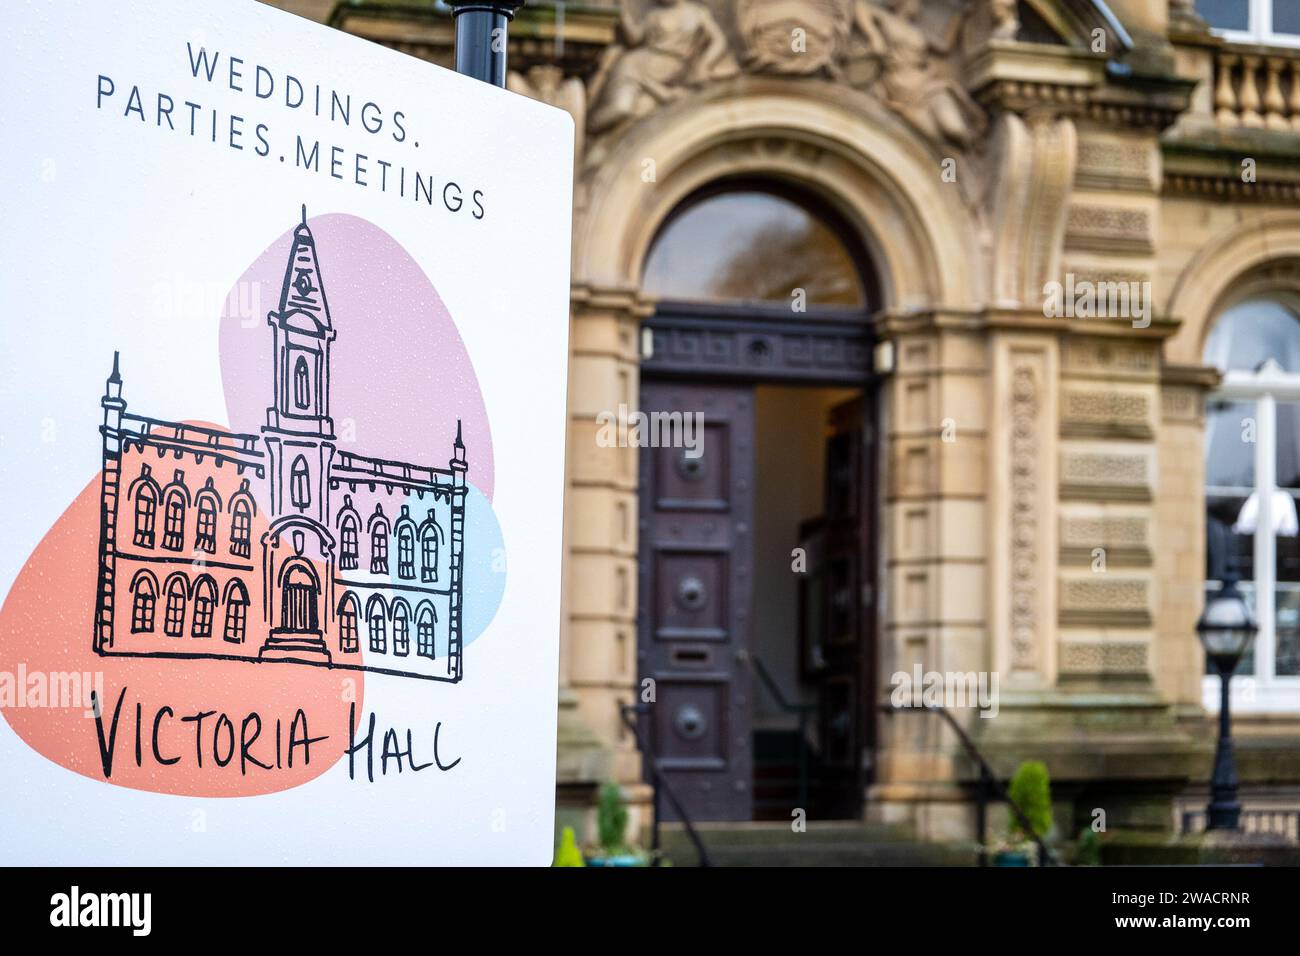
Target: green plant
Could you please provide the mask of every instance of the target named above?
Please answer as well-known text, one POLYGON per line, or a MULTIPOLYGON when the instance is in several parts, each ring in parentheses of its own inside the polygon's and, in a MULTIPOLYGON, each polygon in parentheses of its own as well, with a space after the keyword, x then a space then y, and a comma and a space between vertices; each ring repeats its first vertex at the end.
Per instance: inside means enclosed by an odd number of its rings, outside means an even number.
POLYGON ((1099 833, 1090 827, 1086 827, 1081 830, 1075 849, 1075 864, 1081 866, 1100 866, 1102 862, 1101 857, 1101 843, 1099 833))
POLYGON ((571 826, 565 826, 562 831, 560 844, 556 851, 553 863, 553 867, 585 867, 585 862, 581 852, 576 844, 575 832, 571 826))
POLYGON ((1027 761, 1020 764, 1012 778, 1009 788, 1009 797, 1020 809, 1034 833, 1027 833, 1015 812, 1009 807, 1008 832, 1012 839, 1031 839, 1034 834, 1042 840, 1051 829, 1053 823, 1049 776, 1046 766, 1040 761, 1027 761))
POLYGON ((628 812, 619 785, 613 782, 607 782, 601 786, 597 815, 598 837, 600 847, 609 855, 615 855, 625 850, 625 837, 628 820, 628 812))

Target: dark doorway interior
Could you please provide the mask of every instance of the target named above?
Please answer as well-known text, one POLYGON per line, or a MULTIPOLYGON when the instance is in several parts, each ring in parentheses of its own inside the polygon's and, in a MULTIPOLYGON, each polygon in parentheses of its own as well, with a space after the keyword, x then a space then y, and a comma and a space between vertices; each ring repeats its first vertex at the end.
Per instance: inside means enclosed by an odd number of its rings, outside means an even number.
POLYGON ((660 763, 693 820, 784 819, 800 808, 813 820, 860 816, 872 744, 871 707, 873 533, 869 410, 863 389, 808 386, 650 382, 643 383, 641 410, 703 414, 704 438, 698 458, 671 446, 641 451, 640 675, 655 679, 656 699, 648 729, 660 763))
POLYGON ((751 649, 756 679, 753 714, 754 818, 789 820, 792 808, 802 807, 815 819, 853 818, 860 814, 870 716, 866 703, 868 652, 863 604, 870 605, 869 529, 863 526, 869 478, 863 453, 864 401, 861 389, 759 386, 756 391, 755 579, 751 649))

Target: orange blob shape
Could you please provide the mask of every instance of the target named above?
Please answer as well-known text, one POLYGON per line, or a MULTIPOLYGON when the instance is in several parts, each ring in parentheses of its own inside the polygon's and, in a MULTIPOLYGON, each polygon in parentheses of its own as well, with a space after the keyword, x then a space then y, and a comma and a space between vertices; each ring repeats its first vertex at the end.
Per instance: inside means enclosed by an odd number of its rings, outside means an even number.
MULTIPOLYGON (((99 531, 100 477, 94 478, 44 537, 18 576, 0 612, 0 714, 27 744, 51 761, 90 778, 145 791, 196 796, 247 796, 287 790, 317 777, 346 755, 351 704, 362 713, 363 672, 274 661, 99 656, 93 648, 99 531), (98 718, 87 708, 92 688, 103 697, 98 718)), ((254 540, 265 529, 254 526, 254 540)))

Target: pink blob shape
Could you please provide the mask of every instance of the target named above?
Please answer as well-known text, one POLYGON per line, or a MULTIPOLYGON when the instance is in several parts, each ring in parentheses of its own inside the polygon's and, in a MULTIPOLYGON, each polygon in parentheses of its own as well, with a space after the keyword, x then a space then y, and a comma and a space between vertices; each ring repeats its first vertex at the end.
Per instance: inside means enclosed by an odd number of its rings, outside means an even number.
MULTIPOLYGON (((460 420, 469 463, 468 480, 491 501, 494 488, 494 462, 488 414, 472 364, 452 317, 427 276, 405 249, 383 230, 362 218, 340 213, 312 217, 307 221, 314 237, 322 284, 337 337, 331 348, 330 405, 340 449, 373 457, 445 468, 460 420)), ((219 330, 221 366, 230 428, 237 433, 257 433, 265 421, 266 408, 273 404, 273 340, 265 315, 277 308, 296 221, 249 266, 227 298, 219 330)))

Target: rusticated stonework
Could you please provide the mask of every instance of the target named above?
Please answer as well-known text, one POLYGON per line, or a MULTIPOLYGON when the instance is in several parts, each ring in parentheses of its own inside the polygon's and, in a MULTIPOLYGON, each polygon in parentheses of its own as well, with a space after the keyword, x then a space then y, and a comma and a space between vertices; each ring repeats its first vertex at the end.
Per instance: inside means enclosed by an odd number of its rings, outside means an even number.
POLYGON ((1152 281, 1150 273, 1146 271, 1103 268, 1091 265, 1067 265, 1062 271, 1067 275, 1073 275, 1076 288, 1084 282, 1088 282, 1099 288, 1108 283, 1136 283, 1140 284, 1152 281))
MULTIPOLYGON (((1072 338, 1063 344, 1063 370, 1068 373, 1104 375, 1108 379, 1118 377, 1153 378, 1158 370, 1158 348, 1150 345, 1123 345, 1104 340, 1072 338)), ((1074 271, 1078 276, 1084 270, 1071 266, 1066 271, 1074 271)), ((1122 281, 1118 276, 1114 281, 1122 281)))
POLYGON ((1063 674, 1079 675, 1086 674, 1145 674, 1148 669, 1149 648, 1147 644, 1139 642, 1098 642, 1064 641, 1061 646, 1061 659, 1060 668, 1063 674))
POLYGON ((1149 437, 1153 429, 1151 402, 1146 392, 1105 388, 1088 388, 1076 387, 1063 391, 1061 416, 1063 434, 1096 436, 1149 437))
POLYGON ((1060 620, 1062 624, 1127 625, 1145 625, 1150 623, 1150 584, 1145 578, 1122 577, 1107 573, 1098 573, 1087 577, 1063 578, 1060 583, 1060 620))
POLYGON ((1066 245, 1071 248, 1091 250, 1107 253, 1129 253, 1150 254, 1153 240, 1150 215, 1147 210, 1086 204, 1077 204, 1070 207, 1067 220, 1066 245))
POLYGON ((1151 500, 1152 466, 1150 455, 1141 453, 1101 452, 1065 450, 1061 458, 1061 497, 1094 500, 1151 500))
POLYGON ((1153 169, 1150 149, 1146 144, 1084 139, 1079 143, 1076 185, 1083 189, 1149 191, 1153 189, 1153 169))
POLYGON ((1068 515, 1061 519, 1061 544, 1067 548, 1147 548, 1151 534, 1151 521, 1136 515, 1103 515, 1098 518, 1076 518, 1068 515))

